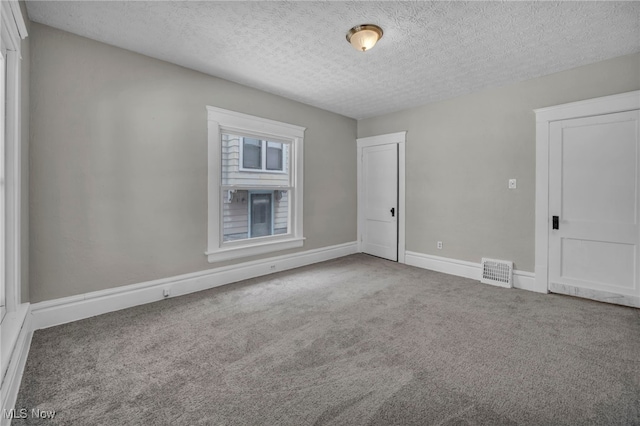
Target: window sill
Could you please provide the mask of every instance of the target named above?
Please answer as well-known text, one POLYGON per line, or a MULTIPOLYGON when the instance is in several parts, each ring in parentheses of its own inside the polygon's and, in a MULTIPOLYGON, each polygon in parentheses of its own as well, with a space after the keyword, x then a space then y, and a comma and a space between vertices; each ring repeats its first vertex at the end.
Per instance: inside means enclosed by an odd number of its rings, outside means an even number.
POLYGON ((208 262, 212 263, 234 259, 273 252, 293 248, 302 247, 304 243, 305 237, 300 238, 295 238, 284 240, 272 241, 248 245, 240 247, 220 249, 215 251, 209 251, 204 254, 208 256, 208 262))

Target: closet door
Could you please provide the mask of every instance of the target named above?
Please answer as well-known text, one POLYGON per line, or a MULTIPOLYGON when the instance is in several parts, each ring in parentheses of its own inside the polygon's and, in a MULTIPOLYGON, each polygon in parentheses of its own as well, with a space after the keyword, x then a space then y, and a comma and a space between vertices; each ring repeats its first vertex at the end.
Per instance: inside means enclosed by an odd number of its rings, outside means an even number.
POLYGON ((625 297, 634 302, 640 296, 639 283, 639 190, 639 111, 626 112, 552 122, 550 126, 549 165, 549 291, 626 304, 625 297))
POLYGON ((361 244, 362 252, 394 261, 398 261, 398 223, 397 219, 398 199, 398 146, 396 143, 362 148, 362 179, 361 183, 362 201, 362 210, 363 228, 361 244))

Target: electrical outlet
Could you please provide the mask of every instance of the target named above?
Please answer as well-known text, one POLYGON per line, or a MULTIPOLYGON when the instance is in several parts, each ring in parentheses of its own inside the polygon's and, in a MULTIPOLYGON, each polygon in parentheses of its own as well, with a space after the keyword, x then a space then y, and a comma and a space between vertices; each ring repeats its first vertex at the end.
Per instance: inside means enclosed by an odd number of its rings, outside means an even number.
POLYGON ((516 179, 509 179, 508 184, 508 188, 511 189, 516 189, 517 187, 517 183, 516 179))
POLYGON ((437 249, 441 249, 443 248, 443 244, 442 241, 438 241, 437 244, 437 249))
POLYGON ((164 298, 168 298, 171 294, 171 293, 170 289, 164 289, 163 292, 163 296, 164 298))
POLYGON ((271 271, 275 271, 276 270, 276 266, 275 264, 270 266, 271 271))

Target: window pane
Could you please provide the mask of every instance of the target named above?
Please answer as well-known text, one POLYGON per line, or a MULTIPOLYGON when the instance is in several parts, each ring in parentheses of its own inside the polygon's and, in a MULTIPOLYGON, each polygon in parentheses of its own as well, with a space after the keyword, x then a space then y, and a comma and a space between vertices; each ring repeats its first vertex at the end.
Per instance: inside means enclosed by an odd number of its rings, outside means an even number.
POLYGON ((241 189, 262 187, 271 190, 275 187, 284 187, 291 186, 289 171, 290 167, 290 161, 291 145, 286 143, 269 141, 223 132, 221 136, 221 186, 245 186, 241 189))
POLYGON ((283 144, 274 142, 267 142, 267 153, 266 164, 267 170, 283 170, 283 144))
POLYGON ((223 242, 227 242, 288 233, 289 213, 289 191, 265 191, 258 188, 253 190, 222 191, 223 242))
POLYGON ((261 169, 262 167, 261 163, 262 157, 262 143, 260 140, 247 138, 245 136, 243 144, 243 168, 256 169, 261 169))

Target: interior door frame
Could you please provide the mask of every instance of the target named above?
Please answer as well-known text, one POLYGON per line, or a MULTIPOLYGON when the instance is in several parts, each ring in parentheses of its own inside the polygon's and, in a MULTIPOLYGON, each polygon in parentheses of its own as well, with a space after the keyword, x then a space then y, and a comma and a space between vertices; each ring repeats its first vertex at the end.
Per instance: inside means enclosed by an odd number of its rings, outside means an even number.
POLYGON ((538 109, 534 110, 536 117, 536 182, 535 205, 535 286, 534 291, 548 293, 549 288, 549 164, 550 124, 555 121, 587 117, 636 110, 640 109, 640 90, 624 93, 538 109))
POLYGON ((361 138, 356 138, 357 146, 357 233, 358 252, 362 252, 362 236, 364 228, 363 202, 364 198, 363 193, 363 148, 381 145, 394 144, 398 145, 398 204, 397 208, 398 228, 398 263, 405 263, 405 171, 406 167, 405 156, 406 131, 361 138))

